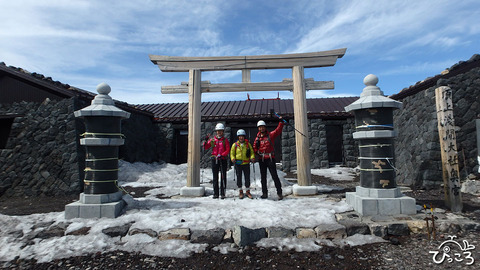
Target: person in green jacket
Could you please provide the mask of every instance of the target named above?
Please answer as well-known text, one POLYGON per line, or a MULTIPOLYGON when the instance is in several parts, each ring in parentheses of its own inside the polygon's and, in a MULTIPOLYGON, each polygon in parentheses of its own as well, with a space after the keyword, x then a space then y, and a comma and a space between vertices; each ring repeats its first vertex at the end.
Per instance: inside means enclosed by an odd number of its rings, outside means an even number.
POLYGON ((242 185, 242 171, 245 178, 246 196, 251 199, 253 198, 250 192, 250 162, 255 163, 255 155, 252 146, 246 138, 246 131, 240 128, 237 132, 238 141, 233 144, 231 148, 230 155, 232 162, 234 163, 237 180, 237 186, 239 189, 239 198, 243 200, 244 196, 242 185))

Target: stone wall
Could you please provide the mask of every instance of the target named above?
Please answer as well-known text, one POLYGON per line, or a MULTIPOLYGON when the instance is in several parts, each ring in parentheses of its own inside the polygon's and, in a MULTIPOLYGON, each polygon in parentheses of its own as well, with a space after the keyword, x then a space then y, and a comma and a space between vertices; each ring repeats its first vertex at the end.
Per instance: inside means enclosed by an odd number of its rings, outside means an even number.
POLYGON ((74 102, 71 98, 60 101, 51 101, 47 100, 42 103, 30 103, 24 102, 8 105, 0 104, 0 114, 17 114, 22 116, 15 117, 6 148, 1 150, 0 159, 0 195, 13 196, 28 196, 70 194, 80 190, 79 171, 77 145, 78 137, 76 131, 76 121, 73 114, 74 108, 74 102))
POLYGON ((149 163, 164 160, 168 157, 165 153, 166 138, 168 134, 158 125, 154 123, 150 117, 145 115, 139 114, 131 113, 130 118, 122 120, 122 132, 125 137, 125 144, 121 146, 119 155, 126 161, 133 163, 134 162, 142 162, 149 163))
MULTIPOLYGON (((394 112, 394 124, 399 136, 395 139, 395 153, 397 172, 397 183, 406 185, 430 188, 438 187, 443 183, 441 157, 435 103, 435 89, 440 85, 446 85, 452 88, 453 92, 454 114, 459 155, 459 161, 461 178, 465 179, 467 175, 478 170, 475 120, 480 113, 480 68, 474 68, 464 73, 445 79, 440 79, 436 85, 400 100, 403 104, 403 108, 394 112)), ((469 61, 479 61, 480 56, 473 56, 469 61)), ((455 69, 454 65, 450 70, 455 69)))
MULTIPOLYGON (((83 189, 85 148, 79 144, 80 135, 86 131, 83 121, 74 117, 73 112, 91 104, 75 98, 57 101, 46 100, 42 103, 26 102, 7 104, 0 104, 0 115, 18 115, 14 119, 6 147, 0 150, 0 196, 36 196, 43 195, 50 196, 80 193, 83 189)), ((153 122, 151 118, 145 115, 132 113, 130 119, 122 120, 122 133, 126 136, 125 145, 121 147, 120 155, 128 162, 149 162, 158 161, 163 158, 161 150, 165 140, 162 131, 153 122)))
MULTIPOLYGON (((357 163, 358 147, 353 139, 352 133, 354 128, 354 118, 348 118, 344 120, 311 119, 308 120, 308 132, 310 147, 311 168, 328 168, 329 164, 327 148, 327 139, 325 125, 339 125, 343 126, 343 136, 342 140, 343 146, 343 156, 345 165, 351 167, 356 167, 357 163)), ((283 171, 287 171, 296 170, 296 144, 295 139, 294 120, 289 120, 290 125, 286 125, 282 134, 282 157, 283 155, 282 165, 283 171)))

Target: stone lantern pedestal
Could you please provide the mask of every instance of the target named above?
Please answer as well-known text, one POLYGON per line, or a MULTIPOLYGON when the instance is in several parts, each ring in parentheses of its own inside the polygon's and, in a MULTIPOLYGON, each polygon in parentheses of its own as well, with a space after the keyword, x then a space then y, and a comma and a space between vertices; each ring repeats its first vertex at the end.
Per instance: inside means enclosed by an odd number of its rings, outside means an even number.
POLYGON ((86 130, 84 134, 84 138, 80 139, 80 144, 85 146, 86 150, 84 186, 84 192, 80 194, 80 200, 65 206, 65 219, 78 218, 101 218, 103 217, 114 218, 120 215, 126 203, 122 199, 122 191, 120 191, 117 184, 118 178, 118 155, 119 147, 125 143, 121 131, 121 119, 129 118, 130 114, 114 106, 114 102, 109 95, 111 89, 107 84, 102 83, 97 86, 98 95, 93 100, 91 105, 83 109, 74 112, 75 116, 84 119, 86 130))
POLYGON ((369 74, 364 79, 365 87, 359 99, 345 108, 346 112, 353 111, 355 115, 356 132, 353 133, 353 138, 359 141, 360 185, 356 187, 356 192, 347 192, 346 197, 347 203, 353 207, 355 211, 365 216, 409 214, 416 214, 416 208, 415 199, 403 195, 397 186, 395 180, 395 174, 394 144, 393 140, 396 135, 393 125, 393 110, 401 108, 402 103, 384 96, 382 91, 376 86, 378 79, 375 75, 369 74))

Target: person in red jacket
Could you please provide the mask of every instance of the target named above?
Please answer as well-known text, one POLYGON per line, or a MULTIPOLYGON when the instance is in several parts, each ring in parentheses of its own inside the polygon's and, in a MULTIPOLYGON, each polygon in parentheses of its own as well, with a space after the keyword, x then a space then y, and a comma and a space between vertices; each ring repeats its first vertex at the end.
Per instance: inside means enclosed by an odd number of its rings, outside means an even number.
POLYGON ((219 170, 221 175, 220 187, 220 191, 221 199, 225 199, 226 178, 227 164, 227 158, 230 151, 230 145, 228 139, 224 137, 224 126, 222 123, 218 123, 215 128, 216 135, 212 139, 208 133, 203 146, 205 150, 212 148, 212 154, 211 158, 212 162, 213 184, 214 194, 213 198, 218 200, 219 196, 219 189, 218 176, 219 170))
POLYGON ((280 121, 277 127, 274 131, 270 132, 267 131, 265 122, 261 119, 257 124, 257 126, 259 131, 253 145, 254 151, 258 156, 258 161, 260 169, 261 176, 262 194, 261 198, 264 199, 268 198, 267 179, 267 168, 269 170, 277 190, 277 194, 280 201, 283 199, 281 183, 278 176, 276 169, 276 165, 274 153, 274 141, 281 133, 284 125, 284 121, 280 121))

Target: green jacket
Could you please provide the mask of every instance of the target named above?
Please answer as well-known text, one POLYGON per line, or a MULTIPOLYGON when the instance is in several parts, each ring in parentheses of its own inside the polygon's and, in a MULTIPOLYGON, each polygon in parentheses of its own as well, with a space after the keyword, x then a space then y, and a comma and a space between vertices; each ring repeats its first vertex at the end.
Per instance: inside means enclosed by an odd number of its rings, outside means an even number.
POLYGON ((246 138, 243 144, 238 141, 233 144, 231 148, 230 155, 232 161, 232 163, 234 159, 238 162, 242 161, 242 163, 238 165, 244 165, 249 163, 250 159, 254 159, 255 155, 252 146, 248 141, 246 138), (247 155, 247 152, 249 152, 249 155, 247 155))

